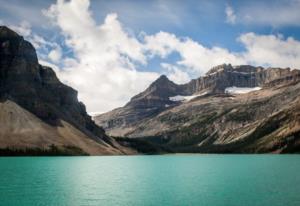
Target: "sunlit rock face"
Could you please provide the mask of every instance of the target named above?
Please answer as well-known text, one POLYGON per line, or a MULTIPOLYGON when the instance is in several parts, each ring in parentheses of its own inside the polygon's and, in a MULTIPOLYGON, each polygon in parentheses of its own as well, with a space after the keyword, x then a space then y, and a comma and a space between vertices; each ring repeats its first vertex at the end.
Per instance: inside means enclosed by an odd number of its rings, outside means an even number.
POLYGON ((224 64, 211 69, 206 75, 182 85, 178 85, 168 80, 166 76, 162 76, 154 82, 143 92, 135 96, 125 106, 95 117, 96 123, 104 127, 109 134, 117 136, 125 136, 133 138, 140 138, 167 146, 176 152, 290 152, 298 151, 300 143, 299 138, 300 134, 299 115, 300 71, 291 69, 254 67, 249 65, 233 66, 224 64))
POLYGON ((207 75, 191 80, 188 84, 178 85, 171 81, 164 75, 160 77, 149 86, 146 90, 135 96, 123 107, 114 110, 105 114, 99 115, 95 117, 95 121, 106 129, 111 135, 124 135, 128 132, 128 128, 142 120, 152 117, 167 109, 174 108, 185 101, 174 101, 174 97, 179 97, 186 98, 206 95, 221 94, 227 93, 227 88, 237 87, 245 91, 243 88, 249 88, 248 90, 250 91, 255 88, 261 88, 274 83, 274 81, 287 82, 285 83, 296 81, 300 79, 300 74, 299 70, 292 70, 289 68, 284 69, 280 68, 270 68, 256 67, 248 65, 233 66, 229 64, 225 64, 214 67, 205 74, 207 75))
POLYGON ((205 76, 196 79, 185 85, 190 93, 194 93, 203 90, 209 90, 216 93, 216 92, 223 93, 225 88, 234 86, 237 87, 261 87, 277 79, 290 77, 295 80, 299 78, 300 73, 299 70, 292 70, 289 68, 284 69, 280 68, 269 68, 265 69, 262 67, 256 67, 248 65, 234 66, 224 64, 215 67, 208 71, 205 76))

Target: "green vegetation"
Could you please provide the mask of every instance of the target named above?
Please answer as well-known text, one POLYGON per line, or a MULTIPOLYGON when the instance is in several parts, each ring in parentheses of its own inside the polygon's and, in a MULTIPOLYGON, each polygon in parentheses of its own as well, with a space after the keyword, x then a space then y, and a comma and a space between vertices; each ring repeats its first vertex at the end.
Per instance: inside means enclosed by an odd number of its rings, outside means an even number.
POLYGON ((172 151, 166 147, 161 145, 150 142, 146 140, 135 138, 116 137, 113 138, 119 143, 124 146, 129 147, 136 149, 139 153, 148 154, 157 154, 172 153, 172 151))
POLYGON ((74 156, 78 155, 79 156, 83 155, 84 156, 89 155, 83 151, 79 148, 74 146, 68 146, 58 147, 54 145, 51 145, 47 148, 43 148, 45 149, 39 148, 28 148, 24 149, 10 148, 1 148, 0 151, 0 156, 74 156))

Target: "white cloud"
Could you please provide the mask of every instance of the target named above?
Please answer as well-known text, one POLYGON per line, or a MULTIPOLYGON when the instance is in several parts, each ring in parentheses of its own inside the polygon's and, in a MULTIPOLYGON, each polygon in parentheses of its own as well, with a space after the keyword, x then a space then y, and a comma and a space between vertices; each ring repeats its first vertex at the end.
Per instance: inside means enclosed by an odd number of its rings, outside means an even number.
POLYGON ((145 58, 141 50, 141 44, 134 38, 129 36, 123 29, 121 24, 117 19, 117 14, 113 13, 107 15, 102 25, 97 25, 93 18, 91 13, 89 10, 89 6, 90 2, 87 0, 74 0, 69 2, 62 1, 58 1, 57 4, 51 6, 48 10, 44 12, 48 17, 52 18, 59 27, 60 27, 67 39, 67 44, 83 57, 87 57, 89 60, 89 55, 85 56, 91 52, 102 53, 102 58, 113 59, 122 55, 123 54, 132 59, 145 64, 145 58))
POLYGON ((175 63, 179 66, 188 68, 192 72, 198 75, 203 74, 210 68, 216 65, 225 63, 240 64, 246 63, 242 56, 243 55, 231 52, 226 49, 218 47, 208 48, 193 40, 189 38, 178 38, 173 34, 165 32, 161 32, 149 36, 145 36, 145 49, 150 52, 151 56, 157 55, 165 59, 170 53, 176 52, 180 55, 181 59, 175 63))
POLYGON ((190 80, 191 79, 189 74, 181 68, 180 68, 177 66, 171 64, 165 63, 161 63, 161 67, 164 69, 166 69, 168 78, 174 82, 178 84, 183 84, 189 82, 190 80))
POLYGON ((261 65, 267 65, 277 67, 291 67, 300 68, 300 42, 290 37, 286 39, 283 38, 282 35, 258 35, 254 33, 247 33, 240 36, 238 40, 244 44, 247 51, 244 54, 244 58, 248 61, 246 62, 250 64, 261 65))
POLYGON ((99 25, 95 22, 89 9, 89 0, 74 0, 72 1, 59 1, 44 12, 61 30, 66 40, 66 44, 73 50, 75 58, 66 60, 64 69, 57 72, 61 80, 73 87, 79 91, 79 97, 87 106, 88 112, 103 112, 120 106, 125 103, 134 95, 144 89, 154 80, 158 77, 158 74, 153 72, 141 72, 135 69, 136 64, 146 64, 146 58, 142 50, 143 45, 134 37, 125 32, 121 24, 117 18, 117 14, 112 13, 107 15, 103 23, 99 25))
POLYGON ((34 47, 38 49, 41 48, 46 48, 47 46, 52 47, 58 46, 57 45, 56 43, 52 43, 47 41, 41 36, 34 33, 29 36, 25 36, 33 45, 34 47))
POLYGON ((145 47, 144 45, 144 47, 145 51, 149 51, 151 56, 157 55, 163 58, 167 58, 165 57, 174 51, 174 48, 177 48, 181 41, 181 39, 178 39, 175 34, 164 32, 160 31, 162 32, 157 33, 154 35, 150 35, 148 36, 144 34, 145 47))
POLYGON ((62 51, 61 47, 57 45, 56 47, 49 52, 48 57, 51 61, 55 63, 59 63, 59 62, 61 59, 62 55, 62 51))
MULTIPOLYGON (((180 68, 181 71, 185 70, 189 73, 194 72, 196 76, 206 73, 211 67, 225 63, 230 63, 234 65, 247 64, 280 67, 291 67, 300 68, 300 42, 291 37, 285 39, 282 35, 260 35, 253 33, 246 33, 239 36, 237 40, 245 46, 245 51, 239 52, 233 52, 221 47, 216 47, 208 48, 189 38, 179 38, 172 34, 164 32, 159 32, 159 33, 145 37, 145 47, 152 57, 156 54, 165 60, 171 53, 176 52, 180 55, 181 59, 173 64, 167 64, 168 68, 180 68)), ((162 64, 165 68, 166 65, 162 64)))
POLYGON ((25 37, 27 37, 31 35, 31 26, 28 22, 24 21, 23 21, 18 25, 10 25, 11 29, 18 33, 19 34, 25 37))
POLYGON ((228 5, 227 4, 225 10, 226 18, 226 22, 230 24, 235 24, 236 22, 236 16, 232 7, 228 5))
MULTIPOLYGON (((277 66, 287 67, 288 66, 300 68, 300 42, 291 38, 285 39, 279 35, 259 35, 252 33, 242 34, 237 40, 245 46, 245 51, 239 52, 233 52, 225 48, 215 46, 210 48, 187 37, 182 38, 170 33, 162 31, 152 35, 143 34, 140 41, 119 22, 117 14, 113 13, 108 14, 101 25, 95 21, 89 8, 90 1, 86 0, 78 0, 66 1, 60 0, 44 12, 61 31, 65 38, 66 44, 75 56, 61 59, 61 54, 54 54, 58 44, 53 42, 51 46, 52 50, 49 56, 53 63, 60 62, 63 66, 62 70, 55 69, 60 79, 79 91, 79 99, 86 103, 89 113, 104 112, 123 105, 134 95, 146 88, 159 74, 155 72, 137 70, 141 64, 147 65, 147 61, 158 56, 162 59, 161 66, 169 78, 177 83, 186 83, 191 76, 196 77, 205 73, 212 67, 224 63, 230 63, 234 65, 247 64, 277 66), (172 62, 167 58, 173 53, 179 54, 179 60, 172 62)), ((36 37, 35 42, 48 44, 50 43, 36 37)), ((235 15, 232 9, 231 15, 235 15)))

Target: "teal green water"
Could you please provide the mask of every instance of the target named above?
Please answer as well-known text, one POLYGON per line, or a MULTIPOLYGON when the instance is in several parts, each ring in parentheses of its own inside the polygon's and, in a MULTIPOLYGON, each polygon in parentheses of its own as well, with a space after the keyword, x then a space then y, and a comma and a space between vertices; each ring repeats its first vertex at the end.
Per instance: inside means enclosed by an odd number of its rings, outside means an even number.
POLYGON ((118 205, 139 206, 176 205, 180 206, 189 205, 220 206, 300 206, 300 156, 296 155, 169 155, 161 156, 123 156, 101 157, 16 157, 0 158, 0 205, 7 206, 11 205, 18 206, 53 205, 57 206, 64 205, 102 205, 107 206, 118 205))

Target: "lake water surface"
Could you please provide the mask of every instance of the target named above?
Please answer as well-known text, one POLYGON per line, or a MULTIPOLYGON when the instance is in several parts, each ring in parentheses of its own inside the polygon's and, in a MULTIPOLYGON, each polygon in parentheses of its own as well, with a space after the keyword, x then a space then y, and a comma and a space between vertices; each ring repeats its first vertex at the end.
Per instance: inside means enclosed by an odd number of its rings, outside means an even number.
POLYGON ((62 205, 96 205, 113 206, 118 205, 139 206, 176 205, 180 206, 189 205, 220 206, 300 206, 300 156, 296 155, 161 155, 156 156, 118 156, 96 157, 6 157, 0 158, 0 205, 9 206, 62 205))

